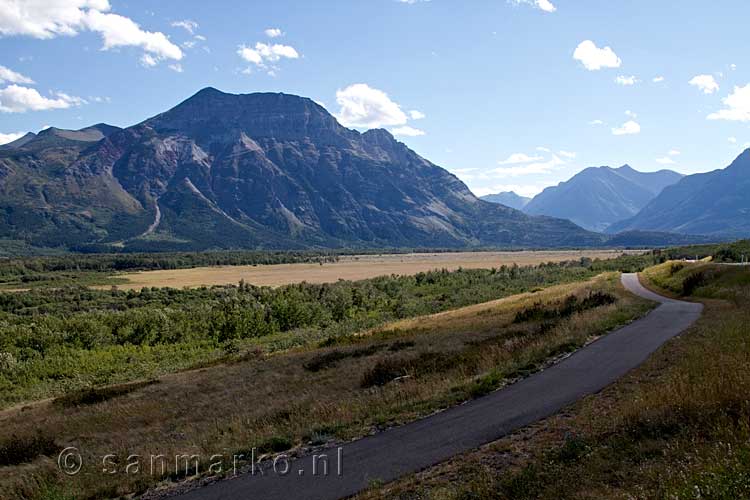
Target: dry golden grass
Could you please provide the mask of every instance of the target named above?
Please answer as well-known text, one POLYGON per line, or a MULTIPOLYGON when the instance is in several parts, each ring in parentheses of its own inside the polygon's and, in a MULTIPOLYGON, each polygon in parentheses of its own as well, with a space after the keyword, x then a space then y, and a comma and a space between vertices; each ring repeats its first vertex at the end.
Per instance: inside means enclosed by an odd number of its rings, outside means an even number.
POLYGON ((563 346, 580 345, 611 328, 644 314, 651 305, 623 291, 615 274, 608 274, 584 283, 557 286, 532 294, 525 294, 416 321, 387 326, 361 338, 348 339, 348 344, 336 347, 292 351, 269 356, 249 356, 240 362, 165 376, 155 383, 130 391, 110 391, 124 394, 95 404, 69 407, 50 401, 0 414, 0 443, 12 437, 26 439, 39 433, 53 437, 60 446, 75 446, 81 451, 85 465, 80 475, 68 478, 57 471, 53 458, 40 457, 30 464, 0 467, 0 497, 39 497, 42 486, 78 498, 101 498, 142 491, 161 480, 149 474, 101 474, 101 457, 112 452, 123 460, 132 453, 143 456, 197 453, 207 461, 212 454, 231 454, 259 446, 273 438, 287 440, 295 446, 330 440, 344 440, 365 435, 376 429, 409 421, 471 397, 473 387, 488 374, 512 375, 525 366, 541 364, 563 346), (618 303, 582 312, 563 320, 551 329, 540 330, 533 324, 513 324, 515 312, 538 301, 545 303, 558 301, 571 294, 583 296, 594 290, 603 290, 616 295, 618 303), (416 359, 425 352, 448 357, 465 353, 443 371, 419 373, 402 381, 365 389, 361 385, 362 376, 383 359, 416 359), (332 352, 351 353, 374 346, 378 349, 368 355, 352 356, 328 364, 322 369, 312 372, 304 366, 332 352))
MULTIPOLYGON (((341 280, 360 280, 391 274, 408 275, 444 268, 450 270, 461 268, 469 269, 497 267, 516 264, 521 266, 580 259, 581 257, 609 259, 622 255, 623 251, 606 250, 584 250, 576 251, 469 252, 342 256, 337 263, 318 264, 306 263, 248 266, 224 266, 171 270, 150 271, 117 275, 117 277, 127 279, 127 283, 116 285, 121 289, 139 289, 143 287, 171 287, 176 288, 234 284, 241 280, 257 286, 279 286, 298 282, 325 283, 341 280)), ((637 254, 643 251, 632 251, 637 254)))

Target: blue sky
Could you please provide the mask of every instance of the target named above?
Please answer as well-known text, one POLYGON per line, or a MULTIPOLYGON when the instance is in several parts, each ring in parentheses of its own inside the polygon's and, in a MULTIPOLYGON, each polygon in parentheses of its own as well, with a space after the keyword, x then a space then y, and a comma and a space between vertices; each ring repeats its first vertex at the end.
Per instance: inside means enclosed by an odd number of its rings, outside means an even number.
POLYGON ((645 172, 669 167, 687 174, 725 167, 750 142, 750 73, 746 24, 750 16, 750 1, 707 2, 703 0, 606 2, 599 0, 411 0, 232 1, 0 0, 0 140, 48 126, 77 129, 100 121, 127 127, 165 110, 208 85, 229 92, 281 91, 314 98, 349 126, 387 128, 423 156, 457 174, 479 195, 512 188, 528 196, 566 179, 587 166, 628 164, 645 172))

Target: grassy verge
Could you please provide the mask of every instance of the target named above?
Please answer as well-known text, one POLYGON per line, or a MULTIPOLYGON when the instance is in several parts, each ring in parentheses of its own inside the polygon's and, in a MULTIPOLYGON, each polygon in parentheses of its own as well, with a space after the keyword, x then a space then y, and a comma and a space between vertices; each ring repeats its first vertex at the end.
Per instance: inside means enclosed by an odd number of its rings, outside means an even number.
POLYGON ((652 305, 623 291, 614 272, 587 281, 560 285, 413 320, 405 320, 368 330, 363 334, 326 337, 319 346, 267 355, 255 351, 229 363, 162 377, 157 381, 74 392, 52 401, 1 412, 0 458, 4 450, 25 449, 22 463, 0 464, 0 497, 19 498, 104 498, 141 492, 161 482, 181 477, 172 462, 163 473, 122 474, 128 456, 195 454, 202 458, 198 468, 204 474, 212 455, 221 454, 225 457, 254 448, 268 451, 335 443, 408 421, 486 393, 535 370, 613 328, 645 314, 652 305), (81 451, 84 467, 79 475, 68 477, 58 471, 55 462, 57 449, 73 445, 81 451), (120 474, 102 474, 102 456, 115 453, 120 474))
POLYGON ((361 495, 362 498, 486 499, 637 498, 692 499, 729 499, 750 498, 750 331, 750 270, 704 263, 667 263, 643 273, 653 287, 661 286, 673 294, 705 302, 704 316, 687 333, 669 342, 645 364, 603 392, 590 397, 562 413, 509 436, 478 451, 466 454, 422 473, 361 495))

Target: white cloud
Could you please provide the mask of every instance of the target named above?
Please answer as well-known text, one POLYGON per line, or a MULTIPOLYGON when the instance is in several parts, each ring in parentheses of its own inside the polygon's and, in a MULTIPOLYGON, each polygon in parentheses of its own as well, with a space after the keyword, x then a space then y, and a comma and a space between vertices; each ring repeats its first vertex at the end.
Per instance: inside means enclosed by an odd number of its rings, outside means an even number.
POLYGON ((496 168, 491 172, 500 176, 508 176, 513 177, 538 174, 546 174, 551 172, 558 166, 563 165, 567 163, 556 155, 552 155, 552 158, 547 161, 541 162, 527 163, 527 164, 496 168))
POLYGON ((265 35, 270 38, 276 38, 284 35, 283 31, 281 29, 277 28, 269 28, 265 30, 264 31, 265 35))
POLYGON ((104 40, 103 50, 124 46, 136 46, 158 59, 166 59, 181 60, 183 56, 181 49, 170 41, 163 33, 143 31, 136 23, 126 17, 115 14, 106 14, 93 10, 88 13, 87 20, 87 26, 92 30, 100 33, 104 40))
POLYGON ((558 155, 568 159, 572 159, 576 158, 577 154, 578 153, 562 150, 558 151, 558 155))
POLYGON ((590 40, 585 40, 578 45, 573 54, 574 59, 580 61, 587 70, 592 71, 599 70, 603 68, 616 68, 621 66, 622 61, 610 47, 599 48, 590 40))
POLYGON ((668 157, 657 158, 655 161, 660 164, 665 165, 672 165, 676 163, 673 159, 667 156, 668 157))
POLYGON ((639 80, 634 76, 628 76, 620 75, 615 78, 615 82, 619 85, 626 86, 632 86, 639 82, 639 80))
POLYGON ((183 57, 180 48, 169 41, 168 37, 162 33, 145 31, 129 18, 107 12, 111 8, 108 0, 0 0, 0 35, 17 35, 30 36, 41 39, 50 39, 59 36, 73 36, 84 30, 89 30, 100 34, 103 40, 103 50, 125 46, 136 46, 148 53, 156 60, 165 58, 179 60, 183 57))
POLYGON ((196 35, 195 34, 194 39, 201 41, 205 41, 208 39, 205 36, 201 35, 196 35))
POLYGON ((625 113, 625 115, 629 117, 634 119, 637 118, 637 114, 630 110, 626 110, 625 113))
POLYGON ((397 103, 391 100, 385 92, 363 83, 358 83, 336 91, 336 100, 340 107, 339 111, 335 116, 344 126, 366 128, 378 128, 384 126, 402 126, 407 123, 408 117, 397 103))
POLYGON ((679 156, 681 153, 682 152, 676 149, 673 149, 668 152, 669 157, 670 156, 679 156))
POLYGON ((299 59, 299 54, 295 48, 287 45, 277 44, 266 44, 261 42, 257 42, 254 47, 249 47, 244 45, 238 46, 237 54, 246 61, 259 66, 263 67, 268 63, 276 62, 283 58, 292 59, 299 59))
POLYGON ((698 75, 694 77, 687 83, 698 88, 706 94, 711 94, 719 90, 719 86, 718 84, 712 75, 702 74, 704 75, 698 75))
POLYGON ((408 126, 403 126, 401 127, 394 128, 389 131, 395 136, 405 136, 412 137, 423 136, 427 134, 422 130, 408 126))
POLYGON ((508 0, 512 3, 518 5, 523 4, 530 5, 536 8, 549 13, 553 13, 557 10, 550 0, 508 0))
POLYGON ((409 115, 412 120, 418 120, 426 118, 425 114, 417 110, 411 110, 410 112, 409 110, 409 115))
POLYGON ((599 119, 596 119, 589 122, 589 125, 597 126, 604 125, 605 123, 605 122, 599 119))
POLYGON ((0 133, 0 145, 6 144, 14 141, 24 136, 26 134, 23 132, 18 132, 14 133, 0 133))
POLYGON ((33 80, 27 77, 4 66, 0 65, 0 83, 4 83, 6 82, 10 83, 33 84, 34 82, 33 80))
POLYGON ((629 120, 620 127, 612 128, 612 134, 617 136, 622 135, 633 135, 641 133, 641 128, 639 124, 633 120, 629 120))
POLYGON ((143 54, 140 59, 141 64, 145 67, 152 67, 157 65, 158 61, 154 57, 149 54, 143 54))
POLYGON ((171 26, 175 27, 179 27, 184 29, 193 36, 195 30, 199 27, 198 23, 192 20, 186 20, 188 19, 184 20, 176 21, 171 23, 171 26))
POLYGON ((652 79, 653 84, 654 83, 660 83, 665 81, 665 77, 663 76, 657 76, 652 79))
POLYGON ((31 88, 20 86, 14 84, 0 90, 0 112, 9 113, 22 113, 28 111, 39 111, 57 109, 63 109, 84 104, 86 101, 78 97, 70 96, 61 92, 57 92, 54 98, 48 98, 39 94, 37 90, 31 88))
POLYGON ((552 151, 549 148, 545 147, 537 147, 536 149, 537 151, 550 153, 552 151))
POLYGON ((730 68, 733 72, 734 71, 737 69, 737 65, 735 64, 730 64, 730 68))
POLYGON ((520 164, 534 162, 542 160, 544 158, 541 156, 530 156, 524 153, 512 153, 506 160, 498 161, 498 165, 507 165, 520 164))
POLYGON ((396 0, 400 3, 408 4, 410 5, 418 3, 427 2, 431 1, 429 0, 396 0))
POLYGON ((721 120, 747 122, 750 121, 750 83, 742 87, 735 86, 733 91, 728 97, 721 99, 726 108, 710 114, 706 117, 710 120, 721 120))
POLYGON ((178 63, 174 63, 176 64, 171 64, 167 67, 170 67, 168 68, 178 73, 183 73, 184 70, 183 69, 182 65, 178 63))
POLYGON ((732 136, 728 138, 728 142, 732 144, 736 144, 738 142, 736 137, 732 136))

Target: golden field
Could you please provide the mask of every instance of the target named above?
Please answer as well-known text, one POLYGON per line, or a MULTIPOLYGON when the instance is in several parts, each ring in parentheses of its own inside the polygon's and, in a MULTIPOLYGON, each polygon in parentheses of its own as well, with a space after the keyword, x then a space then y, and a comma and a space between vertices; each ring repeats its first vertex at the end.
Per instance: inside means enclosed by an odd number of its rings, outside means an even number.
POLYGON ((176 288, 234 284, 242 280, 247 283, 258 286, 280 286, 292 283, 306 282, 311 283, 327 283, 342 280, 359 280, 394 274, 407 275, 438 269, 454 270, 459 268, 470 269, 490 268, 516 264, 522 266, 579 259, 583 257, 594 259, 612 259, 624 253, 638 254, 644 251, 600 250, 563 250, 559 251, 476 252, 426 253, 341 256, 338 262, 321 264, 315 263, 303 263, 266 265, 200 267, 185 269, 149 271, 116 275, 128 281, 116 286, 121 289, 140 289, 144 287, 171 287, 176 288))

